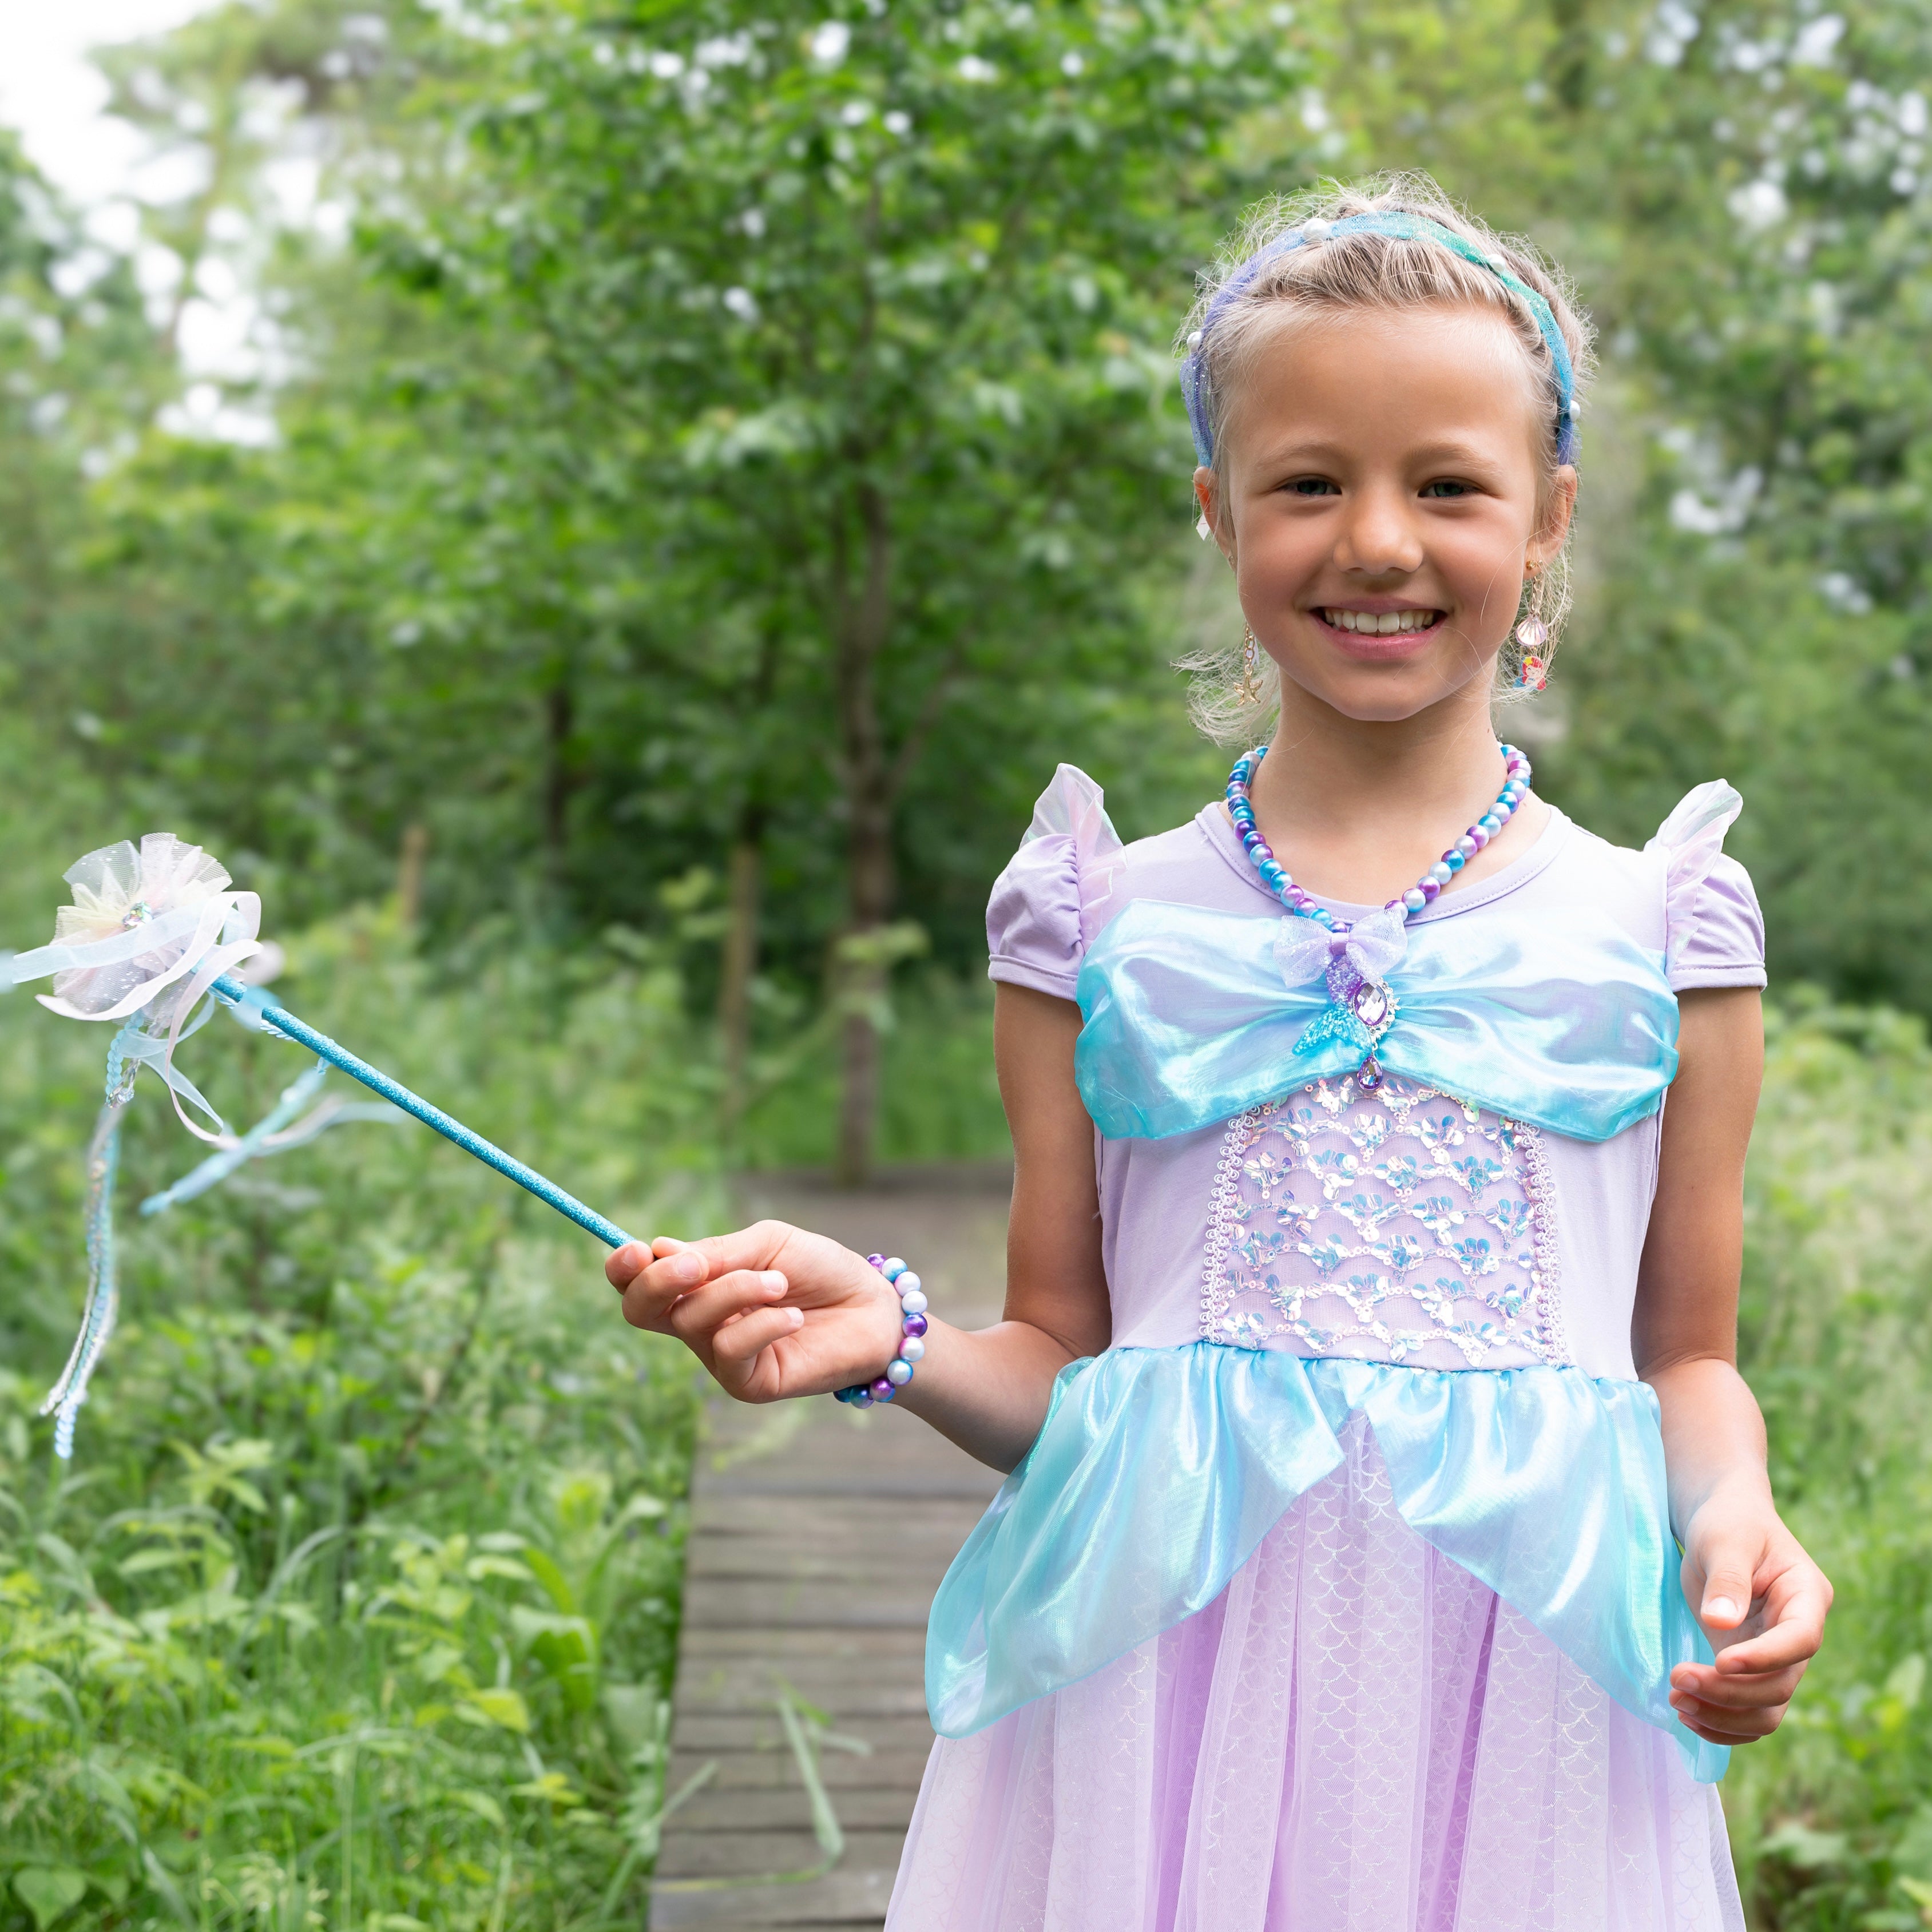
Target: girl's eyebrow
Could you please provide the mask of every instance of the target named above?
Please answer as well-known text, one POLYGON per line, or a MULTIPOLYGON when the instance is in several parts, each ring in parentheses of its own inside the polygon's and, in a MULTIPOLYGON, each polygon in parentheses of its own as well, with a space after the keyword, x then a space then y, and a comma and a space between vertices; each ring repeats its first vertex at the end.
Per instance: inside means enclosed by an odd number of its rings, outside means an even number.
MULTIPOLYGON (((1319 437, 1286 442, 1258 452, 1258 467, 1274 470, 1300 464, 1324 463, 1352 466, 1360 452, 1345 441, 1319 437)), ((1494 453, 1484 449, 1477 442, 1450 436, 1413 446, 1402 452, 1403 467, 1450 464, 1492 472, 1499 466, 1494 453)))

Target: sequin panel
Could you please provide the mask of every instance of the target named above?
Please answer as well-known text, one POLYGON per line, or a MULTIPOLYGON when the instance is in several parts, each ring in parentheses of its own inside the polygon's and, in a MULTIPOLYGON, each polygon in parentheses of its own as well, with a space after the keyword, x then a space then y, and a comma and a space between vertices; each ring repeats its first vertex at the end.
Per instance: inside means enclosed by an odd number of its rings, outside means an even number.
POLYGON ((1221 1343, 1447 1368, 1504 1368, 1568 1360, 1561 1332, 1550 1195, 1538 1131, 1391 1075, 1371 1094, 1349 1078, 1315 1082, 1288 1098, 1249 1110, 1229 1123, 1217 1172, 1204 1266, 1202 1334, 1221 1343))

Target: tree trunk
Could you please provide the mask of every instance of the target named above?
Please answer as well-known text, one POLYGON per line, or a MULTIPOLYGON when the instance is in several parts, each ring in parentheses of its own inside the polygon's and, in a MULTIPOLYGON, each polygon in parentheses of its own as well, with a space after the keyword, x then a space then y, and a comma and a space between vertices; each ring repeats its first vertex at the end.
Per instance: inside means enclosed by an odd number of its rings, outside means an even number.
POLYGON ((722 953, 718 1015, 724 1074, 722 1113, 728 1145, 733 1142, 744 1111, 751 1030, 751 990, 758 964, 764 810, 755 799, 744 808, 729 856, 727 902, 728 922, 722 953))
MULTIPOLYGON (((722 1111, 726 1146, 733 1148, 746 1105, 752 1027, 751 994, 759 958, 763 842, 768 814, 764 760, 754 748, 746 776, 746 788, 728 860, 726 930, 721 964, 718 1017, 725 1080, 722 1111)), ((746 708, 748 717, 762 722, 770 712, 776 686, 783 629, 778 620, 771 617, 764 627, 746 708)))
POLYGON ((896 892, 892 838, 892 774, 878 713, 875 670, 890 625, 890 531, 884 498, 869 482, 856 490, 862 584, 856 601, 850 594, 849 536, 842 518, 835 534, 836 680, 843 782, 848 814, 848 914, 835 968, 835 996, 841 1012, 842 1084, 834 1175, 838 1186, 856 1188, 870 1178, 874 1159, 881 1059, 878 1010, 886 990, 887 969, 874 941, 891 916, 896 892))
POLYGON ((398 874, 398 896, 400 922, 405 932, 413 935, 420 922, 424 874, 429 842, 428 828, 422 820, 416 820, 405 829, 401 842, 398 874))

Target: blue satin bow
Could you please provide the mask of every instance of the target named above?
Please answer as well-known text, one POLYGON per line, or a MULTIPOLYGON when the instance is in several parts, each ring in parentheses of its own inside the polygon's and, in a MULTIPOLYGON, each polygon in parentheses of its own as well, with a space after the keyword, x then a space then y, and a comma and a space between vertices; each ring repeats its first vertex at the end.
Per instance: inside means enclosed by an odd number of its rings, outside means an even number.
POLYGON ((1605 914, 1566 907, 1560 926, 1508 913, 1408 924, 1384 914, 1360 922, 1337 954, 1328 931, 1302 919, 1256 918, 1142 898, 1128 904, 1088 949, 1076 988, 1084 1023, 1076 1049, 1076 1082, 1090 1116, 1107 1137, 1162 1138, 1213 1124, 1315 1079, 1354 1072, 1371 1046, 1387 1070, 1517 1120, 1582 1141, 1603 1142, 1654 1112, 1677 1068, 1678 1010, 1660 953, 1640 946, 1605 914), (1373 1033, 1355 1017, 1350 989, 1361 981, 1385 982, 1396 1003, 1393 1021, 1373 1033))

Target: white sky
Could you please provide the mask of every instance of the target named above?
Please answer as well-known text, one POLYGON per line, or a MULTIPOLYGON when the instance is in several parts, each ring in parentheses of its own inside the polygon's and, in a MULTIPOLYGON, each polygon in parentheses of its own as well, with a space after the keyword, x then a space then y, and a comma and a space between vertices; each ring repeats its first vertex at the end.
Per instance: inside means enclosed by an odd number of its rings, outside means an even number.
POLYGON ((29 157, 75 202, 92 207, 127 191, 140 154, 134 130, 103 115, 106 86, 86 56, 90 47, 164 32, 200 10, 208 0, 0 0, 0 120, 21 133, 29 157))
MULTIPOLYGON (((0 121, 20 133, 28 157, 86 217, 88 228, 105 243, 122 250, 136 246, 139 226, 130 198, 141 172, 142 141, 134 129, 104 113, 107 86, 88 58, 90 48, 163 33, 204 9, 210 0, 0 0, 0 121)), ((245 292, 220 285, 221 264, 211 262, 182 320, 182 363, 191 376, 246 379, 261 368, 250 343, 257 319, 256 304, 245 292)), ((162 418, 168 427, 257 441, 268 431, 265 418, 225 406, 219 390, 206 380, 191 386, 184 403, 172 405, 162 418)), ((152 298, 162 299, 174 279, 172 257, 150 244, 137 250, 137 269, 152 298)))

